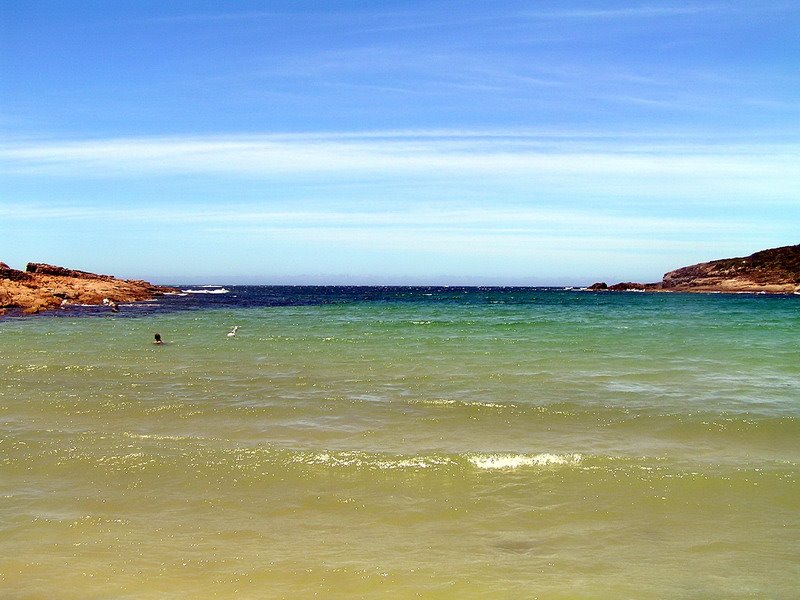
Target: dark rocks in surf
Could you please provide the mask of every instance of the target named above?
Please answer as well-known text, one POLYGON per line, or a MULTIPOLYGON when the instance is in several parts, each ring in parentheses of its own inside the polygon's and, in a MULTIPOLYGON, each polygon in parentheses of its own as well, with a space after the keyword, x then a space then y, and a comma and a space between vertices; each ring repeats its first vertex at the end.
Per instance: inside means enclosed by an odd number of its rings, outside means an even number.
POLYGON ((607 287, 608 291, 645 291, 647 288, 647 284, 640 283, 636 282, 622 282, 607 287))

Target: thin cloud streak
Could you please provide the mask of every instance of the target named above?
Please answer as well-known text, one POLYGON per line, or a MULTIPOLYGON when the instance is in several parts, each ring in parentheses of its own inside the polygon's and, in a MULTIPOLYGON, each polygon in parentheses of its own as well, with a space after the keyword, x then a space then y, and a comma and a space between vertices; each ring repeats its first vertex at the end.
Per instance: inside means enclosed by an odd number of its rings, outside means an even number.
POLYGON ((659 250, 696 248, 700 246, 713 247, 713 242, 699 243, 695 240, 674 239, 662 232, 650 232, 646 235, 623 237, 612 232, 597 235, 588 240, 570 233, 550 230, 540 231, 474 230, 447 229, 421 230, 402 228, 377 229, 360 227, 351 229, 316 227, 297 229, 252 226, 241 228, 216 228, 211 231, 222 237, 243 236, 253 239, 268 239, 293 244, 318 244, 324 246, 365 248, 373 252, 396 251, 415 253, 425 252, 464 257, 479 254, 484 260, 486 256, 507 257, 533 257, 540 253, 550 253, 557 249, 564 249, 608 252, 614 250, 652 252, 654 244, 658 244, 659 250))
POLYGON ((622 231, 668 230, 733 232, 741 228, 741 224, 713 219, 696 219, 689 222, 682 218, 608 215, 599 210, 550 209, 544 208, 513 209, 503 208, 489 209, 441 207, 437 209, 415 208, 392 212, 260 210, 248 205, 227 205, 225 209, 194 207, 190 212, 183 207, 146 207, 124 208, 83 206, 31 205, 19 203, 0 207, 0 216, 5 222, 48 219, 92 221, 151 222, 178 224, 236 224, 236 231, 242 232, 280 229, 284 230, 326 227, 348 229, 368 227, 377 231, 386 228, 451 230, 460 229, 515 234, 530 234, 535 227, 584 230, 591 228, 614 229, 622 231))
POLYGON ((388 139, 326 136, 301 138, 264 135, 241 137, 138 138, 23 144, 7 144, 0 148, 0 159, 6 164, 1 168, 5 173, 105 177, 198 173, 242 175, 267 177, 303 173, 407 173, 432 174, 448 172, 467 176, 473 174, 561 175, 694 176, 703 178, 727 176, 743 179, 758 177, 798 183, 796 164, 800 149, 796 144, 681 145, 638 142, 634 145, 621 144, 613 140, 549 140, 545 138, 496 138, 465 135, 459 139, 425 136, 388 139))
POLYGON ((710 4, 706 5, 685 5, 665 6, 645 5, 614 9, 586 9, 543 11, 528 11, 524 14, 530 17, 534 17, 554 19, 619 19, 642 18, 655 18, 673 16, 693 16, 699 14, 713 12, 731 12, 731 7, 721 4, 710 4))

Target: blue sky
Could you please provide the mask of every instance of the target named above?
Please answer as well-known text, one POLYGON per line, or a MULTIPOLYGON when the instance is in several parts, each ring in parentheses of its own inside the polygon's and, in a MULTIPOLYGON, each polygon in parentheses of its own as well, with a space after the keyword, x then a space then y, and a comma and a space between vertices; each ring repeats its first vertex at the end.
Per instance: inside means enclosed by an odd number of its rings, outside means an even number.
POLYGON ((800 5, 795 1, 733 2, 469 2, 160 2, 107 1, 0 2, 0 259, 18 268, 33 260, 161 282, 308 283, 586 284, 598 280, 658 280, 666 270, 703 260, 747 254, 763 248, 800 243, 800 5))

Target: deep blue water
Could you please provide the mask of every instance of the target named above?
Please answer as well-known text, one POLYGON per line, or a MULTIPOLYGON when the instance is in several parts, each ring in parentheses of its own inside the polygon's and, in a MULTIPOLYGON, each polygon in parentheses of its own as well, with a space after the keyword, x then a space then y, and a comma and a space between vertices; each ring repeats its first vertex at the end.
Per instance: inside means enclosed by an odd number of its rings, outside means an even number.
MULTIPOLYGON (((152 301, 122 305, 119 313, 113 313, 105 306, 70 306, 46 314, 53 317, 97 316, 134 317, 178 311, 191 311, 213 309, 238 309, 268 307, 337 305, 370 303, 395 304, 431 303, 454 306, 505 305, 516 306, 535 303, 540 306, 577 307, 634 307, 638 310, 656 310, 667 305, 674 309, 691 311, 720 310, 728 311, 745 310, 796 310, 800 305, 800 295, 648 293, 620 292, 593 292, 557 287, 376 286, 234 286, 206 287, 183 285, 178 288, 196 292, 163 296, 152 301), (196 293, 224 289, 228 293, 196 293)), ((8 318, 21 317, 19 312, 9 311, 8 318)))

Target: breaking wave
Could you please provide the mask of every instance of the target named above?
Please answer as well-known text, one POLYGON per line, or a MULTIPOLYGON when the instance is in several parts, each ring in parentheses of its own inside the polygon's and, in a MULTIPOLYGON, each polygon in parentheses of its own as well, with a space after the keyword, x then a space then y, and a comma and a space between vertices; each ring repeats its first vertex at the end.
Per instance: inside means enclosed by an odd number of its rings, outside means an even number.
POLYGON ((221 287, 204 286, 199 289, 188 289, 182 290, 183 293, 190 294, 227 294, 231 292, 227 288, 221 287))

